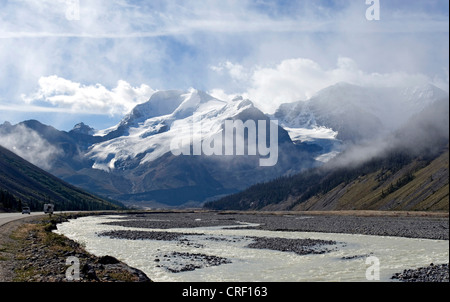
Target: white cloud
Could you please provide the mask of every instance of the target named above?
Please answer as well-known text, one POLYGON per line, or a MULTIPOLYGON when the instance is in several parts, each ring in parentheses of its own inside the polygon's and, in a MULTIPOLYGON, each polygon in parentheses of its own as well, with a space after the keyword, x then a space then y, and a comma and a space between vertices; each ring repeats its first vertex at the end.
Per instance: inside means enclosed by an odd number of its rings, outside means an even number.
MULTIPOLYGON (((31 108, 38 112, 42 101, 53 106, 52 110, 62 109, 72 113, 77 110, 107 114, 117 114, 130 108, 133 96, 125 93, 124 101, 118 101, 120 94, 112 90, 123 79, 137 90, 142 83, 161 89, 184 89, 191 87, 207 90, 219 89, 226 93, 245 94, 254 99, 258 98, 269 112, 279 100, 290 101, 304 98, 337 79, 355 81, 359 79, 358 70, 364 70, 363 77, 371 75, 373 79, 394 79, 393 71, 425 74, 443 86, 448 85, 448 69, 442 72, 442 66, 448 66, 448 10, 444 11, 446 0, 398 1, 383 1, 380 22, 368 22, 365 18, 366 5, 364 1, 335 1, 187 0, 158 0, 146 1, 124 0, 80 0, 80 20, 67 20, 66 13, 72 0, 10 0, 2 2, 0 12, 0 95, 0 108, 22 108, 21 94, 35 106, 31 108), (59 91, 52 87, 55 83, 45 83, 36 90, 36 82, 53 74, 72 83, 60 83, 59 91), (338 56, 351 58, 359 64, 342 59, 336 64, 338 56), (63 92, 71 87, 78 92, 63 92)), ((36 118, 31 111, 29 118, 36 118)), ((405 76, 398 74, 400 80, 405 76)))
MULTIPOLYGON (((226 70, 230 78, 236 81, 246 80, 240 88, 240 94, 256 103, 264 112, 273 113, 280 104, 303 100, 307 100, 320 90, 334 84, 342 82, 369 87, 385 87, 422 85, 432 83, 443 89, 448 91, 448 81, 439 78, 431 79, 426 75, 418 73, 411 74, 403 72, 382 73, 369 73, 362 71, 354 60, 340 56, 334 68, 326 69, 310 59, 300 58, 284 60, 275 66, 267 67, 250 67, 248 74, 243 66, 229 62, 223 63, 211 69, 222 74, 226 70)), ((224 98, 225 91, 219 89, 212 89, 215 94, 224 98)))
POLYGON ((227 73, 230 75, 233 80, 238 81, 245 81, 249 80, 250 75, 251 75, 249 71, 246 71, 245 67, 239 64, 234 64, 229 61, 225 61, 227 62, 221 63, 216 66, 210 66, 210 69, 220 74, 227 73))
POLYGON ((69 0, 9 0, 0 12, 0 37, 8 38, 13 37, 56 36, 125 38, 130 36, 139 37, 150 37, 174 35, 188 35, 200 32, 227 33, 295 32, 299 33, 348 31, 367 32, 412 32, 423 31, 427 32, 444 31, 448 32, 448 18, 421 12, 428 1, 414 1, 420 4, 401 4, 383 5, 382 21, 377 24, 366 22, 365 12, 368 7, 363 1, 330 1, 329 5, 315 1, 284 1, 280 2, 252 0, 202 0, 187 0, 183 1, 173 0, 134 1, 130 0, 91 0, 87 1, 69 0), (67 14, 75 4, 78 4, 80 19, 73 22, 67 19, 67 14), (413 10, 407 8, 418 6, 413 10))
POLYGON ((89 114, 122 115, 128 112, 135 106, 148 100, 155 91, 147 85, 143 84, 138 87, 133 87, 128 83, 122 80, 119 80, 116 87, 110 90, 100 84, 92 85, 84 85, 53 75, 54 76, 42 77, 39 80, 39 87, 38 91, 30 95, 23 95, 22 98, 27 104, 31 104, 35 102, 42 101, 50 104, 54 107, 66 109, 68 112, 89 114))

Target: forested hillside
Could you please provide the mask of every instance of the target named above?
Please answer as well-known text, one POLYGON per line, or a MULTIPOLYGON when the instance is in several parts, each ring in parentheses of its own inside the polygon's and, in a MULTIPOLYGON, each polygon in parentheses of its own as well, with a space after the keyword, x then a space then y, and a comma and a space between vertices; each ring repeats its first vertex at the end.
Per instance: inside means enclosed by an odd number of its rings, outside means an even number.
POLYGON ((225 197, 218 201, 207 203, 205 207, 211 209, 223 210, 227 209, 244 210, 358 210, 366 209, 377 210, 424 210, 449 211, 449 186, 448 179, 449 175, 448 164, 449 153, 448 147, 436 154, 425 156, 414 157, 402 152, 393 152, 381 158, 377 158, 358 167, 344 167, 334 170, 329 170, 324 167, 290 177, 279 178, 271 182, 258 184, 242 192, 225 197))
POLYGON ((105 200, 66 183, 28 162, 6 149, 0 146, 0 208, 7 210, 20 210, 21 206, 28 205, 33 210, 42 210, 45 203, 51 203, 55 204, 55 210, 96 210, 119 209, 124 206, 119 203, 105 200))

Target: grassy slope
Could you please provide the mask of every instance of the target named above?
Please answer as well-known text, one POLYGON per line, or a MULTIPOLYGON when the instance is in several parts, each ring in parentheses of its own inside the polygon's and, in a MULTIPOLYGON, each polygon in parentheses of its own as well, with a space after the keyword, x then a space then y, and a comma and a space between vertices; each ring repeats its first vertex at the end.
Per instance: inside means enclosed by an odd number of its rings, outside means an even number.
POLYGON ((327 193, 319 196, 315 196, 300 204, 293 207, 294 210, 390 210, 439 211, 449 211, 449 172, 448 168, 449 164, 449 149, 428 164, 424 161, 416 160, 410 164, 393 174, 385 171, 379 170, 373 173, 361 176, 347 184, 342 183, 327 193), (414 178, 394 191, 389 193, 389 186, 394 185, 408 173, 412 173, 414 178), (385 172, 385 179, 381 178, 385 172))

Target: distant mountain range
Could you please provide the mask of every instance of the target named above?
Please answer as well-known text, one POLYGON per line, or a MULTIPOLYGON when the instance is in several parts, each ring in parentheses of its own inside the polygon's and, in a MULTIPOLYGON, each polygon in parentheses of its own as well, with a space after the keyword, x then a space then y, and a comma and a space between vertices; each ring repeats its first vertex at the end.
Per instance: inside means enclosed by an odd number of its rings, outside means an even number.
POLYGON ((34 210, 43 211, 43 203, 54 203, 56 211, 77 210, 115 210, 124 208, 124 204, 108 201, 92 194, 88 193, 65 182, 37 167, 8 150, 0 146, 0 206, 5 209, 14 210, 20 210, 21 206, 29 206, 33 212, 34 210))
MULTIPOLYGON (((449 98, 447 93, 431 85, 405 88, 370 88, 341 83, 320 91, 311 99, 283 105, 272 115, 265 114, 249 100, 238 97, 231 101, 220 100, 198 90, 181 91, 175 90, 155 92, 147 102, 137 106, 116 125, 108 129, 96 130, 80 122, 68 133, 32 120, 13 125, 6 123, 0 126, 1 145, 67 182, 104 197, 121 201, 128 206, 147 207, 199 206, 208 201, 215 200, 227 195, 239 192, 253 185, 279 178, 292 176, 321 166, 352 146, 357 146, 381 139, 396 131, 412 117, 441 99, 449 98), (194 155, 196 142, 212 141, 223 134, 226 121, 252 122, 265 121, 267 135, 271 126, 276 127, 278 139, 277 165, 265 167, 260 165, 261 155, 249 155, 247 146, 245 155, 194 155), (175 141, 186 143, 191 155, 176 155, 171 151, 175 141)), ((247 145, 251 141, 248 128, 243 139, 247 145)), ((374 153, 377 147, 369 147, 374 153)))

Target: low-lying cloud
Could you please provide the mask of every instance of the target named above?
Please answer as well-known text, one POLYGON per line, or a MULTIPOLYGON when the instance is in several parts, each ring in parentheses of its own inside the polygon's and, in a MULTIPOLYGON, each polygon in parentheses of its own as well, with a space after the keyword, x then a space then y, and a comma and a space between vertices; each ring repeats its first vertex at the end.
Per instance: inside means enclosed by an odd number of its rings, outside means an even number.
POLYGON ((33 164, 45 170, 52 168, 53 161, 56 157, 62 154, 62 150, 58 149, 58 148, 39 136, 37 132, 24 126, 25 125, 20 125, 15 126, 13 131, 6 133, 0 132, 1 140, 1 145, 33 164))
POLYGON ((449 138, 449 100, 448 97, 436 101, 428 107, 423 110, 412 117, 405 123, 398 130, 391 134, 350 146, 342 153, 325 166, 329 168, 344 167, 353 167, 358 166, 372 159, 381 157, 391 152, 403 152, 413 156, 419 156, 434 155, 442 151, 445 146, 448 146, 449 138))

